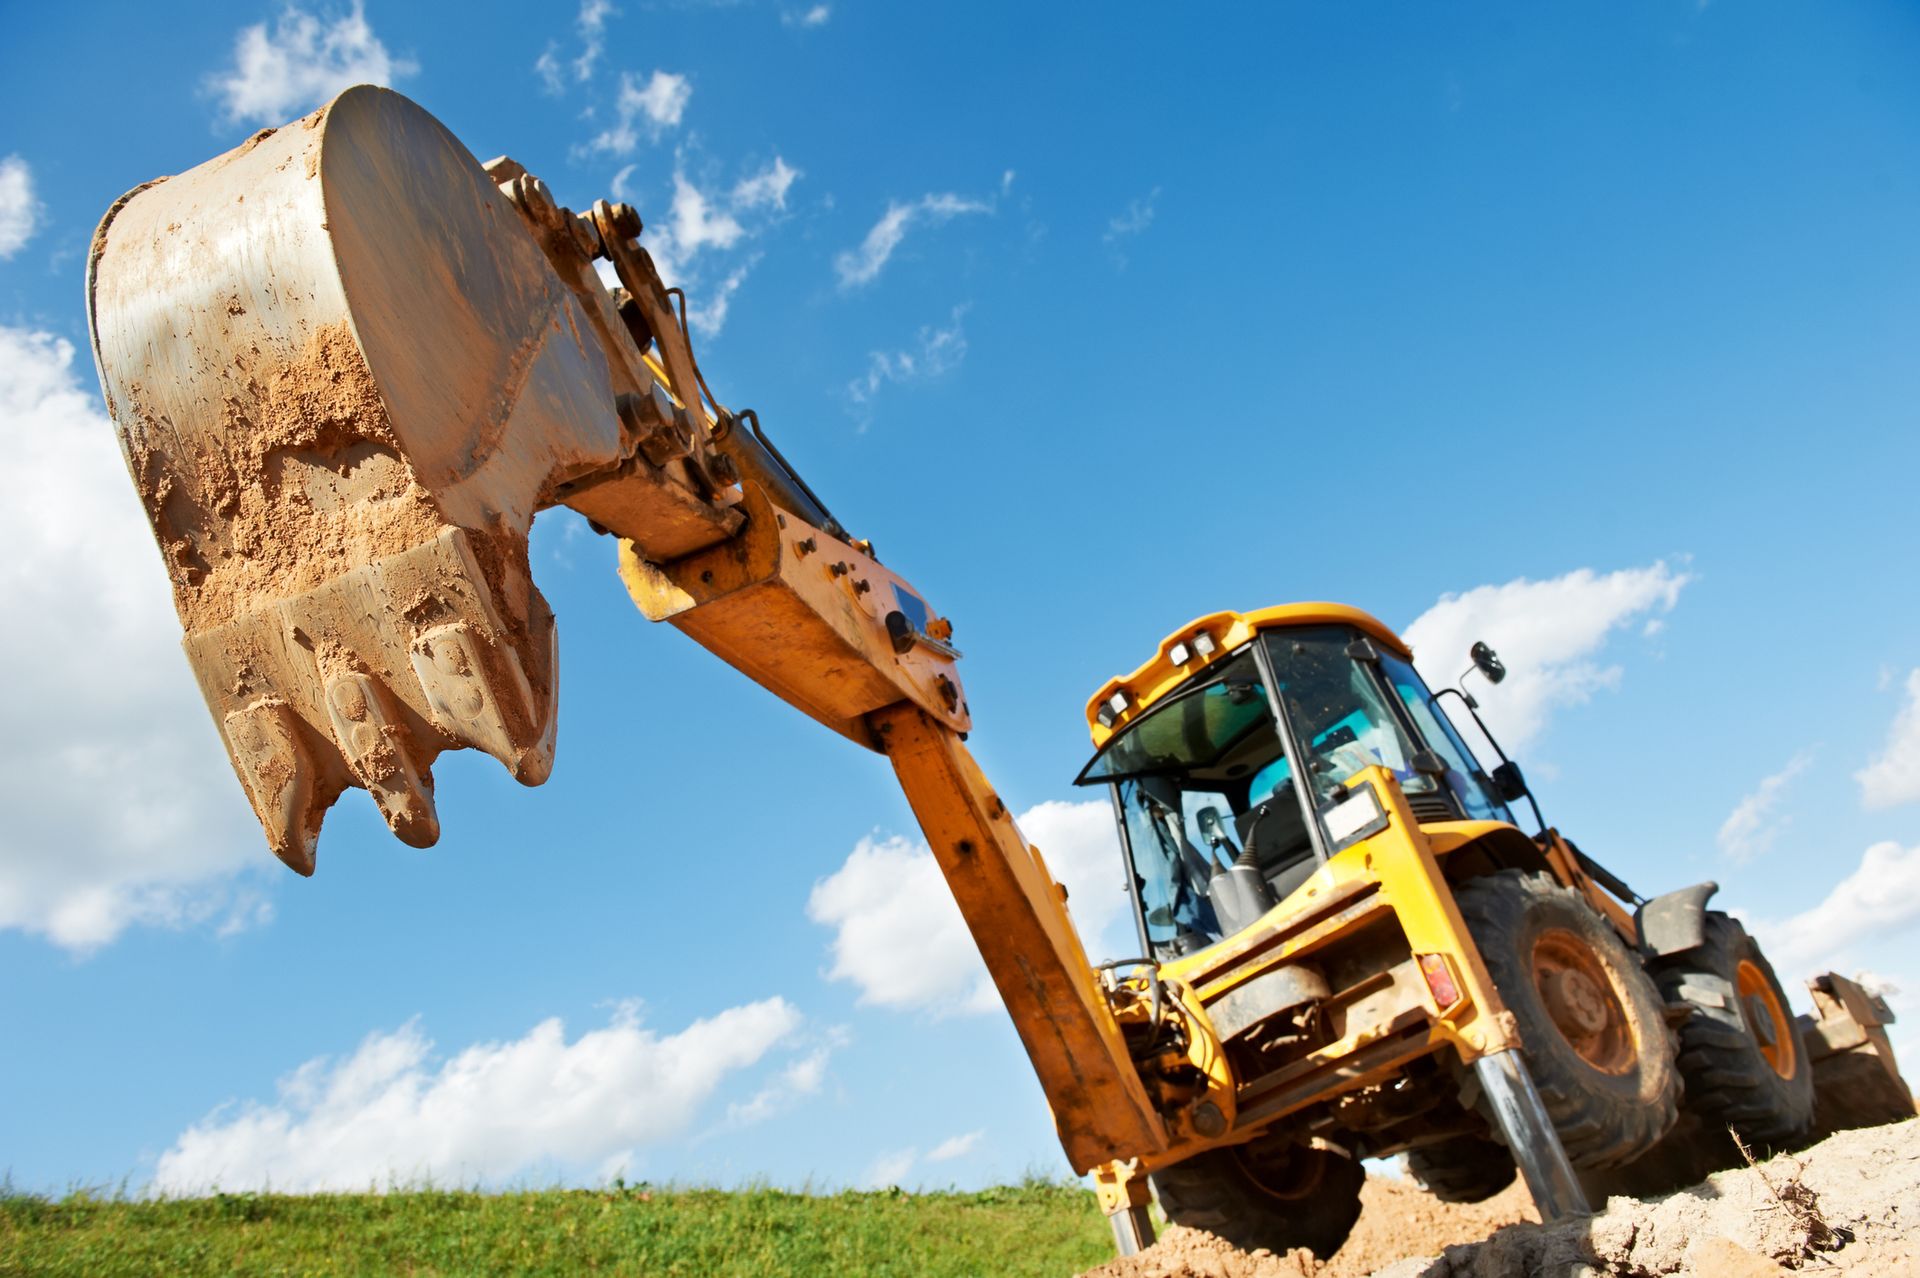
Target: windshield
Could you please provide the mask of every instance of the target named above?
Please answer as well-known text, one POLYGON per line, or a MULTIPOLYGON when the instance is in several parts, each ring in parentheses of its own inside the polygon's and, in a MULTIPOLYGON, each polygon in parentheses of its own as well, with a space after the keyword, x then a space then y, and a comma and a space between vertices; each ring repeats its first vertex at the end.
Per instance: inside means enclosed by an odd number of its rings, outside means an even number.
POLYGON ((1430 694, 1410 665, 1371 646, 1355 648, 1360 635, 1345 626, 1317 626, 1269 632, 1152 706, 1108 741, 1080 776, 1079 783, 1107 782, 1114 787, 1137 901, 1149 943, 1157 953, 1184 954, 1244 928, 1298 887, 1319 865, 1325 841, 1308 822, 1357 771, 1376 765, 1391 771, 1421 820, 1504 815, 1491 801, 1471 756, 1432 708, 1430 694), (1261 656, 1286 719, 1283 732, 1275 723, 1261 656))
POLYGON ((1317 801, 1325 798, 1361 768, 1378 765, 1389 769, 1409 795, 1435 790, 1438 782, 1411 767, 1417 749, 1391 708, 1369 664, 1354 659, 1347 649, 1356 637, 1351 630, 1337 627, 1313 627, 1271 633, 1264 637, 1283 703, 1295 734, 1311 762, 1307 772, 1317 801))
POLYGON ((1512 821, 1511 811, 1495 798, 1482 770, 1448 717, 1438 709, 1424 681, 1410 664, 1385 654, 1380 662, 1382 673, 1430 749, 1436 753, 1447 768, 1443 777, 1467 818, 1512 821))

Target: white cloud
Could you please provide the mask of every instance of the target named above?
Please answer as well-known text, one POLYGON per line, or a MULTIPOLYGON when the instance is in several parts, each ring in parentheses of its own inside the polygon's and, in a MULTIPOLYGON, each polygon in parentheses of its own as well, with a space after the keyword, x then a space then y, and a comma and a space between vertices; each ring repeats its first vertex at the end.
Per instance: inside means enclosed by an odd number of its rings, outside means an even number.
POLYGON ((769 205, 779 210, 785 210, 787 193, 796 179, 801 176, 800 171, 787 164, 782 157, 776 155, 770 165, 760 172, 743 179, 735 186, 732 197, 734 206, 741 209, 753 209, 769 205))
POLYGON ((535 71, 541 78, 545 90, 548 94, 557 96, 564 92, 566 81, 559 58, 557 45, 550 42, 534 64, 535 71))
MULTIPOLYGON (((986 1012, 999 1007, 998 997, 936 861, 924 843, 897 837, 862 839, 838 871, 816 884, 807 903, 808 918, 834 930, 828 979, 850 981, 860 989, 861 1004, 944 1015, 986 1012)), ((1040 852, 1053 877, 1067 886, 1071 912, 1090 956, 1096 961, 1138 948, 1129 930, 1120 925, 1127 910, 1122 863, 1110 805, 1103 802, 1046 802, 1030 808, 1016 822, 1040 852)))
POLYGON ((993 213, 992 203, 962 197, 951 193, 927 194, 909 203, 890 202, 886 210, 857 248, 844 251, 835 257, 835 267, 842 289, 849 289, 867 284, 876 278, 912 228, 918 224, 939 225, 960 215, 993 213))
POLYGON ((717 336, 723 328, 729 313, 732 300, 748 274, 760 259, 757 254, 735 268, 715 287, 705 292, 688 312, 688 322, 697 335, 704 337, 717 336))
POLYGON ((1812 753, 1803 751, 1792 759, 1779 771, 1763 779, 1755 790, 1740 801, 1726 819, 1717 834, 1717 843, 1723 855, 1738 863, 1748 862, 1770 848, 1787 820, 1769 820, 1785 787, 1809 765, 1812 753))
POLYGON ((965 358, 968 349, 963 322, 968 305, 954 307, 947 327, 925 326, 919 332, 915 348, 890 352, 870 351, 868 369, 848 384, 848 394, 856 405, 869 404, 883 385, 904 383, 922 378, 938 376, 952 370, 965 358))
POLYGON ((1920 800, 1920 668, 1909 673, 1905 686, 1907 701, 1897 714, 1880 755, 1854 775, 1861 789, 1863 802, 1869 808, 1883 808, 1920 800))
POLYGON ((896 836, 884 839, 862 838, 839 870, 814 886, 806 906, 809 919, 835 930, 828 979, 851 981, 860 988, 860 1003, 902 1010, 924 1008, 945 1012, 990 1010, 998 1000, 939 869, 926 845, 896 836))
POLYGON ((655 70, 643 84, 631 73, 623 72, 615 106, 617 121, 615 125, 595 136, 584 148, 585 152, 627 156, 635 150, 640 140, 640 131, 644 128, 650 140, 656 141, 681 123, 692 93, 690 81, 683 75, 655 70))
POLYGON ((583 43, 582 52, 575 60, 573 66, 576 79, 582 82, 590 80, 604 47, 604 27, 606 19, 617 12, 609 0, 583 0, 576 22, 583 43))
POLYGON ((1781 921, 1753 923, 1752 930, 1761 939, 1776 968, 1791 984, 1793 975, 1851 967, 1846 958, 1859 947, 1881 938, 1891 938, 1920 922, 1920 846, 1906 848, 1888 840, 1867 847, 1857 868, 1839 883, 1817 905, 1781 921))
POLYGON ((908 1148, 883 1154, 870 1164, 861 1178, 862 1187, 869 1189, 884 1189, 901 1183, 916 1161, 918 1151, 908 1148))
POLYGON ((129 925, 236 927, 263 921, 271 907, 234 875, 272 866, 182 653, 166 575, 106 416, 75 374, 73 346, 49 333, 0 326, 0 416, 9 437, 8 463, 0 469, 0 611, 15 621, 0 630, 0 667, 13 672, 0 758, 0 926, 40 934, 80 952, 108 943, 129 925))
POLYGON ((781 19, 783 25, 800 28, 816 28, 826 25, 831 15, 830 7, 826 4, 816 4, 804 10, 787 10, 782 12, 781 19))
POLYGON ((0 260, 10 258, 24 246, 35 232, 41 208, 35 196, 31 172, 27 163, 19 155, 10 155, 0 160, 0 260))
POLYGON ((984 1135, 983 1131, 976 1130, 951 1137, 934 1147, 926 1156, 926 1162, 933 1163, 948 1161, 962 1157, 971 1152, 977 1147, 984 1135))
POLYGON ((233 67, 208 78, 206 87, 222 101, 227 121, 278 125, 354 85, 366 83, 388 86, 420 69, 413 60, 392 57, 366 20, 361 0, 354 0, 350 12, 328 19, 289 3, 270 30, 265 22, 244 28, 236 39, 233 67))
POLYGON ((709 248, 730 249, 745 233, 743 226, 729 209, 716 206, 677 169, 673 178, 675 191, 670 208, 671 238, 676 250, 676 257, 681 260, 709 248))
MULTIPOLYGON (((719 334, 727 320, 732 300, 762 255, 757 252, 743 258, 726 259, 778 224, 791 186, 804 174, 777 154, 767 166, 744 177, 722 195, 703 190, 678 162, 673 173, 673 192, 665 217, 646 225, 642 239, 666 285, 684 288, 689 302, 688 320, 697 335, 710 338, 719 334), (711 268, 725 271, 715 286, 703 287, 711 268)), ((613 179, 615 198, 622 198, 635 165, 627 165, 613 179)), ((611 287, 618 283, 610 263, 596 263, 601 278, 611 287)))
POLYGON ((1152 223, 1156 214, 1156 203, 1162 189, 1156 186, 1144 197, 1131 200, 1123 212, 1110 219, 1102 240, 1112 251, 1118 264, 1124 268, 1127 262, 1123 247, 1124 243, 1144 232, 1152 223))
POLYGON ((557 42, 550 42, 535 63, 535 70, 539 74, 548 93, 556 96, 564 92, 570 71, 572 80, 582 83, 590 81, 604 49, 604 29, 607 18, 619 13, 608 0, 583 0, 576 17, 575 26, 581 41, 581 52, 568 64, 563 67, 557 42))
POLYGON ((363 1189, 432 1178, 442 1183, 497 1182, 536 1168, 624 1170, 639 1148, 685 1132, 702 1104, 729 1074, 753 1065, 798 1029, 801 1015, 781 998, 772 998, 723 1011, 664 1037, 642 1026, 636 1004, 622 1006, 607 1025, 568 1042, 560 1019, 542 1021, 520 1040, 476 1044, 439 1063, 416 1022, 369 1036, 346 1060, 311 1059, 280 1082, 275 1103, 223 1107, 189 1128, 159 1160, 153 1187, 167 1194, 269 1188, 284 1192, 363 1189))
POLYGON ((722 1122, 710 1135, 757 1124, 791 1108, 802 1099, 815 1095, 820 1091, 833 1052, 846 1045, 850 1038, 844 1029, 836 1029, 827 1035, 827 1041, 791 1061, 777 1072, 773 1078, 747 1099, 729 1104, 722 1122))
POLYGON ((1495 689, 1475 677, 1469 685, 1482 704, 1482 714, 1511 754, 1538 737, 1555 708, 1585 703, 1597 691, 1618 686, 1622 667, 1596 660, 1614 631, 1648 615, 1671 611, 1691 577, 1661 561, 1649 566, 1600 574, 1585 568, 1548 580, 1520 579, 1446 595, 1403 630, 1422 671, 1435 687, 1453 684, 1469 665, 1468 652, 1474 640, 1484 640, 1497 650, 1509 671, 1506 680, 1495 689))

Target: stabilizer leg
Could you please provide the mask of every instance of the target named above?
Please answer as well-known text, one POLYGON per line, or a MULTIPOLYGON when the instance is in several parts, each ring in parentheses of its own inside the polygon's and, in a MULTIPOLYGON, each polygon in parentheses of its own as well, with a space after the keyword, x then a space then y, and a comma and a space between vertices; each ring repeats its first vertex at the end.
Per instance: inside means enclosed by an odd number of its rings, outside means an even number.
POLYGON ((1545 1223, 1592 1214, 1588 1202, 1518 1050, 1510 1048, 1483 1055, 1474 1061, 1475 1074, 1493 1106, 1503 1136, 1545 1223))

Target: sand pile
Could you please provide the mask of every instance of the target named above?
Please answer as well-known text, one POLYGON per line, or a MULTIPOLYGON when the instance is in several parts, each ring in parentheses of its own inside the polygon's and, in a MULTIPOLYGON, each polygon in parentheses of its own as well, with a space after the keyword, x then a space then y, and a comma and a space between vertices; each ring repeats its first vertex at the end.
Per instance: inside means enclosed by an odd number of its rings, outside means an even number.
POLYGON ((1546 1228, 1534 1222, 1529 1202, 1518 1185, 1482 1205, 1450 1206, 1431 1201, 1413 1185, 1375 1179, 1366 1185, 1361 1218, 1346 1246, 1328 1262, 1318 1262, 1308 1253, 1241 1252, 1203 1233, 1175 1228, 1141 1255, 1092 1269, 1083 1278, 1514 1278, 1536 1275, 1635 1278, 1685 1273, 1706 1278, 1756 1278, 1804 1269, 1846 1273, 1854 1278, 1889 1278, 1920 1274, 1920 1120, 1836 1135, 1808 1150, 1716 1176, 1683 1192, 1648 1201, 1616 1197, 1594 1218, 1546 1228))

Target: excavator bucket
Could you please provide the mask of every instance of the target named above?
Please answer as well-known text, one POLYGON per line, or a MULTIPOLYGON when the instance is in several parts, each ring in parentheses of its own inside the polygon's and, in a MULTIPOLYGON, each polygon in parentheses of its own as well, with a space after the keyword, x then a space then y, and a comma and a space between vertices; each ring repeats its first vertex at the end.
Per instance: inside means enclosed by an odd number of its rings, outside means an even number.
POLYGON ((668 396, 590 262, 612 237, 638 235, 637 218, 571 215, 510 160, 485 170, 443 126, 405 97, 364 86, 184 174, 143 185, 114 204, 94 237, 87 275, 97 368, 128 466, 162 550, 194 674, 274 852, 297 872, 310 873, 323 812, 348 787, 366 788, 399 838, 422 847, 438 838, 431 766, 440 751, 468 746, 496 756, 524 784, 540 784, 554 763, 555 620, 529 577, 527 535, 537 510, 566 500, 661 562, 726 539, 741 522, 725 471, 682 405, 699 402, 685 374, 668 396))
POLYGON ((1886 1027, 1896 1020, 1885 999, 1835 972, 1811 979, 1807 985, 1818 1015, 1799 1017, 1799 1029, 1814 1070, 1816 1136, 1822 1138, 1838 1131, 1902 1121, 1916 1116, 1915 1096, 1899 1070, 1886 1027))

